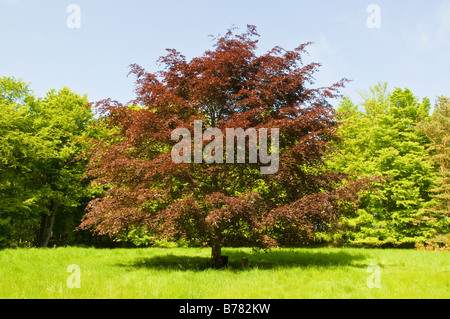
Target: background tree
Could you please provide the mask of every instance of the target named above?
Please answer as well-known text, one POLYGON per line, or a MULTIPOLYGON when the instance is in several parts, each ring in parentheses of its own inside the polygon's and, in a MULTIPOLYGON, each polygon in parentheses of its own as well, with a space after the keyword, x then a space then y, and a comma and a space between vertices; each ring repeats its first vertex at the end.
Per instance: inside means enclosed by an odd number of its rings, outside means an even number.
POLYGON ((89 166, 89 176, 96 178, 96 183, 108 189, 106 195, 91 202, 81 228, 90 229, 99 234, 108 234, 117 238, 137 229, 147 232, 156 238, 184 239, 212 247, 212 262, 217 268, 221 266, 221 249, 224 245, 236 246, 268 247, 281 244, 303 244, 312 239, 314 231, 332 228, 342 212, 353 207, 349 203, 357 201, 356 191, 365 187, 363 182, 338 187, 346 175, 326 172, 324 157, 331 149, 331 142, 337 140, 335 114, 327 99, 338 97, 338 89, 343 87, 345 80, 325 88, 308 88, 320 64, 314 63, 303 65, 301 57, 308 43, 289 52, 277 46, 265 54, 256 56, 257 34, 254 26, 249 26, 246 33, 235 35, 232 30, 217 38, 214 48, 188 62, 177 50, 168 50, 168 54, 159 60, 166 68, 156 73, 149 73, 137 65, 132 65, 130 73, 136 76, 136 106, 124 106, 109 99, 98 103, 102 122, 117 130, 108 139, 95 142, 89 166), (225 128, 280 128, 280 166, 277 174, 265 175, 260 173, 263 162, 248 163, 248 145, 246 164, 229 163, 219 164, 173 163, 170 153, 175 141, 171 141, 171 132, 177 128, 187 128, 192 136, 194 119, 203 120, 204 128, 217 127, 225 135, 225 128))
POLYGON ((429 117, 430 103, 426 97, 420 101, 410 90, 397 88, 390 93, 387 89, 387 83, 379 83, 362 94, 363 101, 358 107, 348 98, 342 100, 338 109, 339 117, 345 123, 338 129, 343 141, 338 144, 340 155, 335 156, 330 164, 331 169, 351 174, 353 172, 361 176, 377 175, 385 177, 385 182, 377 187, 378 192, 373 192, 362 198, 360 206, 355 214, 342 220, 346 230, 342 233, 343 239, 355 244, 376 245, 406 245, 429 238, 435 231, 434 226, 429 224, 429 214, 420 209, 430 200, 430 191, 434 182, 433 170, 427 158, 426 146, 428 142, 426 136, 416 130, 417 123, 429 117))
MULTIPOLYGON (((1 92, 0 109, 0 223, 4 242, 24 241, 31 242, 38 246, 48 246, 57 214, 67 221, 67 214, 72 214, 90 199, 91 194, 87 182, 81 181, 87 163, 83 160, 76 160, 83 150, 82 137, 90 135, 88 128, 94 119, 86 96, 82 97, 66 88, 49 91, 44 98, 35 98, 24 82, 10 78, 1 78, 0 83, 1 92)), ((72 223, 72 230, 77 226, 72 223)))
POLYGON ((418 129, 426 135, 430 139, 429 151, 431 155, 431 159, 436 167, 435 171, 437 172, 436 187, 431 190, 433 195, 434 201, 426 209, 432 216, 431 222, 438 222, 442 225, 440 231, 448 233, 450 210, 450 98, 443 96, 438 97, 432 117, 419 123, 418 129))
POLYGON ((35 226, 37 216, 31 209, 33 199, 32 190, 27 186, 28 174, 33 168, 31 157, 39 143, 31 130, 31 121, 25 101, 31 94, 28 84, 13 78, 1 77, 0 82, 0 241, 1 245, 9 244, 16 239, 31 240, 33 235, 30 229, 35 226))

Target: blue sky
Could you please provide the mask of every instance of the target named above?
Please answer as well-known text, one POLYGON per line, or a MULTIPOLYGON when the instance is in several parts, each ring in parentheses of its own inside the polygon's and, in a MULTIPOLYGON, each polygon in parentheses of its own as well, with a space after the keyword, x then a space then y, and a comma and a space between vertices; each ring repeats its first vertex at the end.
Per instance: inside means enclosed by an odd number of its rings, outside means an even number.
POLYGON ((129 0, 0 0, 0 76, 14 76, 30 83, 36 94, 43 96, 48 89, 67 86, 81 94, 87 94, 90 101, 111 98, 125 103, 134 98, 132 77, 127 77, 129 64, 136 63, 151 71, 158 71, 157 58, 165 53, 165 48, 175 48, 189 58, 200 55, 212 45, 209 35, 223 34, 233 25, 244 30, 247 24, 256 25, 260 34, 259 51, 264 52, 277 45, 287 49, 293 49, 302 43, 312 41, 306 61, 322 63, 322 67, 316 75, 316 86, 329 85, 344 77, 353 80, 342 92, 357 101, 359 92, 380 81, 388 81, 390 90, 396 87, 408 88, 419 97, 429 97, 433 102, 438 95, 450 95, 450 0, 397 0, 393 1, 363 0, 321 0, 317 1, 287 0, 270 1, 262 0, 179 0, 175 1, 129 0), (70 14, 66 10, 71 3, 80 7, 80 28, 69 28, 66 23, 70 14), (380 7, 380 28, 368 28, 367 21, 370 15, 366 9, 371 3, 380 7))

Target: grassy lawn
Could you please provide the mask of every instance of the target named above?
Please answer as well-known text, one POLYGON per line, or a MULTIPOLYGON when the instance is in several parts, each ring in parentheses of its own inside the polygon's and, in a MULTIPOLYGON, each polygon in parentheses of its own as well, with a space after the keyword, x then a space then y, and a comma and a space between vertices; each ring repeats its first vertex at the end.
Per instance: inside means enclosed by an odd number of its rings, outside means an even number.
POLYGON ((73 248, 50 248, 46 249, 0 249, 0 298, 178 298, 261 298, 265 299, 308 298, 450 298, 450 253, 412 250, 387 250, 336 248, 311 248, 274 250, 270 253, 254 252, 250 249, 223 249, 223 254, 229 256, 229 267, 223 271, 208 268, 210 249, 186 248, 115 249, 73 248), (72 264, 78 265, 80 270, 80 288, 69 288, 67 282, 71 274, 66 268, 72 264), (375 273, 368 272, 369 265, 379 265, 380 288, 368 288, 368 277, 375 273), (249 257, 249 268, 241 269, 242 257, 249 257))

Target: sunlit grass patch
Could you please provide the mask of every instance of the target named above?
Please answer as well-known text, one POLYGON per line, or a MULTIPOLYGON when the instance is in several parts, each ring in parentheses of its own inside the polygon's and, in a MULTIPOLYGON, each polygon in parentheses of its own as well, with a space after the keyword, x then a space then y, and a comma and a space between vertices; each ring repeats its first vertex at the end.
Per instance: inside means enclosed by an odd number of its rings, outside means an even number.
POLYGON ((222 253, 229 256, 229 266, 224 270, 211 269, 209 261, 210 249, 186 248, 115 249, 69 248, 48 249, 6 249, 0 251, 0 298, 222 298, 261 298, 265 299, 304 298, 450 298, 450 253, 444 252, 420 251, 416 250, 328 248, 279 249, 266 253, 244 248, 225 248, 222 253), (73 264, 79 266, 80 288, 70 288, 67 281, 75 274, 66 268, 73 264), (370 275, 379 276, 380 288, 369 288, 370 275), (243 270, 241 263, 242 257, 249 258, 249 267, 243 270), (378 274, 368 271, 369 265, 377 265, 378 274))

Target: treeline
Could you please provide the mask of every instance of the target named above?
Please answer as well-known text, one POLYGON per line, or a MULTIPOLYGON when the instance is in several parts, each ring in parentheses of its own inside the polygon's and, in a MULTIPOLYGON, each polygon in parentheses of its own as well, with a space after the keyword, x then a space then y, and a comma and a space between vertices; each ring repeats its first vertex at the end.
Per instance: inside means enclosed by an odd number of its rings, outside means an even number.
POLYGON ((342 98, 337 109, 337 116, 343 122, 338 130, 342 140, 337 146, 339 151, 329 162, 330 169, 358 176, 378 175, 384 177, 384 183, 377 185, 377 192, 371 193, 363 197, 356 213, 342 218, 340 231, 333 234, 321 234, 324 240, 342 244, 347 243, 364 246, 412 246, 416 245, 449 246, 450 182, 450 98, 443 96, 437 97, 433 110, 429 98, 420 99, 408 89, 397 88, 389 93, 386 83, 380 83, 361 94, 363 100, 358 104, 348 98, 342 98))
MULTIPOLYGON (((316 233, 316 242, 340 245, 407 247, 434 244, 442 246, 449 245, 450 183, 450 98, 439 96, 433 105, 428 98, 420 99, 409 90, 397 88, 389 92, 386 83, 376 85, 363 94, 360 102, 344 97, 337 106, 336 117, 341 123, 337 129, 340 140, 334 144, 338 152, 330 154, 326 162, 329 171, 350 174, 355 180, 362 177, 379 176, 383 178, 374 191, 363 196, 356 211, 341 217, 337 231, 316 233)), ((103 196, 105 190, 92 182, 85 174, 88 159, 86 154, 91 139, 101 140, 110 134, 109 128, 104 127, 96 119, 92 105, 85 96, 81 96, 67 88, 49 91, 44 98, 35 96, 26 82, 4 76, 0 81, 0 246, 43 246, 85 244, 98 244, 113 245, 112 240, 104 236, 94 236, 87 231, 78 229, 90 201, 103 196)), ((153 243, 149 235, 132 229, 128 236, 120 239, 144 244, 153 243)))
POLYGON ((98 195, 97 190, 89 186, 89 180, 83 179, 86 161, 82 156, 85 147, 84 138, 98 133, 92 125, 95 121, 93 113, 86 96, 80 96, 66 87, 59 91, 51 90, 42 98, 36 97, 25 82, 4 76, 0 81, 0 246, 47 246, 51 243, 66 244, 79 243, 92 238, 87 232, 74 232, 84 213, 84 208, 90 200, 98 195))

